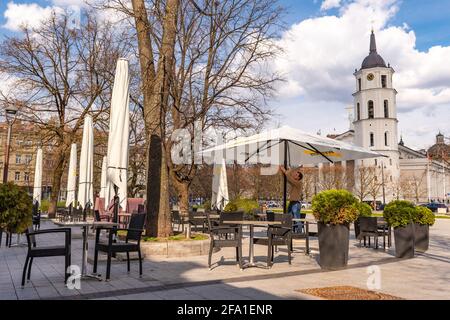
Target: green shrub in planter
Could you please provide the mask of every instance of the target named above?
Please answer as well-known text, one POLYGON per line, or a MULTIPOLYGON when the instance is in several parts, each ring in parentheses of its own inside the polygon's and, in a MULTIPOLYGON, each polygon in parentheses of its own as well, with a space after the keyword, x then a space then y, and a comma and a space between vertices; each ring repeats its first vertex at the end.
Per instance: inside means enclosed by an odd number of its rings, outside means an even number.
POLYGON ((235 211, 243 211, 245 215, 249 216, 253 216, 255 211, 255 210, 259 209, 259 205, 257 201, 252 199, 237 198, 229 202, 225 208, 224 211, 230 212, 235 211))
POLYGON ((415 223, 414 228, 414 238, 415 250, 419 252, 426 252, 429 247, 429 227, 435 224, 435 216, 433 212, 429 209, 425 207, 416 207, 413 216, 413 222, 415 223))
POLYGON ((371 217, 372 215, 372 207, 368 204, 363 202, 359 202, 356 207, 359 213, 359 217, 371 217))
POLYGON ((411 223, 413 219, 415 212, 415 208, 414 204, 408 201, 400 200, 395 200, 386 205, 383 212, 383 216, 389 225, 394 228, 399 227, 404 227, 411 223))
POLYGON ((32 223, 32 199, 24 189, 12 183, 8 183, 0 185, 0 227, 4 228, 15 233, 23 233, 32 223))
POLYGON ((384 209, 383 216, 388 224, 394 228, 395 250, 395 254, 397 258, 413 258, 414 256, 415 237, 413 221, 416 211, 414 204, 410 202, 402 200, 391 201, 384 209))
POLYGON ((346 190, 328 190, 319 193, 312 199, 312 211, 316 220, 325 224, 340 225, 352 223, 358 218, 359 212, 357 208, 358 200, 353 194, 346 190))
POLYGON ((349 242, 349 224, 357 219, 359 215, 357 207, 358 201, 351 193, 346 190, 328 190, 320 193, 315 196, 312 201, 312 211, 315 218, 318 222, 319 252, 319 263, 321 268, 334 270, 342 268, 346 266, 348 262, 349 242))

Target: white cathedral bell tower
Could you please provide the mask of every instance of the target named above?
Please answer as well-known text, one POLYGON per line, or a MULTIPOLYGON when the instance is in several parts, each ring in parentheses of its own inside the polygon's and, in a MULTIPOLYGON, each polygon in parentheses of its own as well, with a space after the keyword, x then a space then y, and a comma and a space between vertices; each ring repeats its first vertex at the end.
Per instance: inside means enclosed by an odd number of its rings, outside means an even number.
MULTIPOLYGON (((367 159, 358 161, 356 166, 376 166, 380 173, 378 178, 384 180, 385 198, 386 202, 392 201, 393 195, 391 185, 399 179, 399 163, 397 119, 396 99, 397 91, 394 89, 392 80, 394 71, 392 67, 386 65, 383 59, 377 52, 376 41, 374 32, 372 31, 370 39, 370 53, 364 60, 360 69, 354 73, 356 80, 356 92, 353 94, 354 98, 354 128, 355 132, 354 141, 355 144, 372 150, 388 156, 385 158, 367 159), (385 179, 381 175, 381 168, 384 173, 385 179)), ((377 200, 383 200, 381 193, 377 200)))

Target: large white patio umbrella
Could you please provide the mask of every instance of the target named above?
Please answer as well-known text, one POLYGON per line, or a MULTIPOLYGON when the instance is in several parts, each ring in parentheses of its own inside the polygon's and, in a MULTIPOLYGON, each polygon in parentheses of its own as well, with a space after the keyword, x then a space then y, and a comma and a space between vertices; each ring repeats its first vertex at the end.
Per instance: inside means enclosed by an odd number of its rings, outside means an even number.
POLYGON ((226 163, 224 158, 222 158, 222 162, 214 164, 213 174, 212 191, 212 197, 211 202, 212 208, 222 210, 225 208, 229 201, 228 189, 226 167, 226 163))
POLYGON ((42 150, 43 149, 39 148, 37 150, 35 168, 34 182, 33 193, 33 203, 38 202, 40 207, 42 195, 42 173, 43 169, 42 165, 43 155, 42 150))
POLYGON ((105 156, 104 155, 102 163, 101 176, 101 185, 99 197, 101 198, 105 198, 107 181, 107 157, 105 156))
MULTIPOLYGON (((221 145, 200 152, 207 157, 214 157, 216 163, 223 156, 226 161, 235 160, 241 164, 254 164, 258 163, 276 165, 282 165, 286 168, 291 165, 296 166, 329 162, 331 163, 343 161, 370 158, 385 157, 384 155, 355 145, 332 139, 304 132, 284 125, 283 127, 266 131, 249 137, 241 137, 221 145)), ((284 212, 286 212, 287 180, 285 175, 284 177, 283 204, 284 212)))
POLYGON ((71 149, 69 163, 67 186, 67 190, 66 207, 69 207, 71 204, 73 208, 74 207, 76 206, 76 186, 77 166, 77 146, 75 143, 71 145, 71 149))
POLYGON ((86 209, 87 205, 92 207, 94 198, 93 197, 93 164, 94 148, 93 125, 92 116, 87 115, 84 120, 84 124, 81 150, 79 166, 80 168, 79 178, 78 199, 79 204, 82 209, 86 209))
MULTIPOLYGON (((107 157, 107 185, 105 199, 105 205, 107 209, 111 200, 114 196, 118 196, 119 205, 126 209, 127 195, 127 179, 129 136, 129 82, 128 61, 125 59, 119 59, 117 63, 111 101, 109 131, 107 157)), ((114 221, 117 222, 118 207, 116 204, 114 212, 114 221)))

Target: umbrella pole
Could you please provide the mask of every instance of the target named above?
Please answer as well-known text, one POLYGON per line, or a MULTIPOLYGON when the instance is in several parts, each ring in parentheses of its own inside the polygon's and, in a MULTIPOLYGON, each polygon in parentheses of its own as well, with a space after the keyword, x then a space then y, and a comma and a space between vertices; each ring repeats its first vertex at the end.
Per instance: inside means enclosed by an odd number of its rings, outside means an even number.
MULTIPOLYGON (((286 214, 287 212, 287 206, 286 208, 287 202, 287 179, 286 174, 283 174, 283 213, 286 214)), ((284 140, 284 167, 287 171, 287 155, 288 141, 286 140, 284 140)))

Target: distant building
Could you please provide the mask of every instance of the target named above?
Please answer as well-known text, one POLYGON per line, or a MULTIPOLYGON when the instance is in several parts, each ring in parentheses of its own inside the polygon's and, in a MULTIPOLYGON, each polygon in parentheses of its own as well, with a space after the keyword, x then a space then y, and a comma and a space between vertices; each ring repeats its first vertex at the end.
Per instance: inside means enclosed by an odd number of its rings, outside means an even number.
MULTIPOLYGON (((370 53, 364 60, 360 69, 355 71, 354 75, 356 79, 356 91, 353 95, 354 99, 353 120, 348 131, 341 134, 327 135, 331 138, 352 143, 382 153, 385 157, 344 162, 337 164, 347 169, 347 179, 353 175, 354 180, 347 183, 348 189, 358 189, 362 168, 371 167, 376 171, 374 177, 382 186, 375 200, 388 202, 398 198, 411 200, 417 202, 440 201, 448 201, 450 189, 450 165, 449 161, 450 149, 441 133, 437 135, 437 141, 427 152, 415 150, 405 145, 402 138, 398 144, 398 124, 396 104, 396 98, 397 92, 394 87, 393 80, 394 69, 377 53, 375 34, 372 32, 370 39, 370 53)), ((367 195, 364 200, 373 200, 373 195, 367 195)))
MULTIPOLYGON (((52 177, 55 165, 54 160, 54 146, 51 141, 43 141, 42 133, 36 125, 27 122, 15 121, 12 132, 8 174, 8 181, 13 182, 18 185, 27 188, 28 192, 32 193, 34 182, 35 157, 37 148, 43 144, 43 153, 42 198, 45 199, 49 198, 52 190, 52 177)), ((97 131, 95 134, 94 157, 94 186, 95 190, 99 190, 99 178, 101 174, 102 159, 106 152, 106 148, 107 136, 102 132, 97 131)), ((5 123, 0 123, 0 154, 0 177, 3 177, 4 166, 8 125, 5 123)), ((61 187, 59 195, 59 200, 65 200, 66 195, 68 162, 67 162, 62 178, 61 187)), ((77 152, 81 153, 81 135, 81 130, 77 145, 77 152)))

